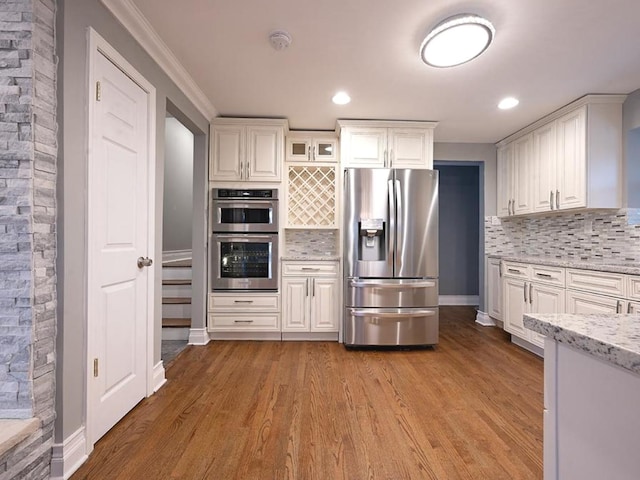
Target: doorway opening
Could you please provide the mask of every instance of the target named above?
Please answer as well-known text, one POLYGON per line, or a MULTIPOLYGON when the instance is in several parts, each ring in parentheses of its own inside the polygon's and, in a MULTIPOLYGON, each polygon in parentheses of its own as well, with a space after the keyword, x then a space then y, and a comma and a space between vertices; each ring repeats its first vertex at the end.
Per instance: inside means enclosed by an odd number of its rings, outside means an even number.
POLYGON ((194 134, 172 114, 167 111, 165 119, 165 142, 163 196, 162 261, 162 339, 161 358, 166 366, 187 344, 192 323, 192 271, 193 247, 192 224, 193 220, 194 160, 194 134))
POLYGON ((484 266, 482 261, 484 245, 484 222, 483 217, 484 207, 483 170, 484 166, 481 162, 436 161, 433 168, 439 172, 439 271, 440 305, 468 305, 478 307, 483 290, 484 266))

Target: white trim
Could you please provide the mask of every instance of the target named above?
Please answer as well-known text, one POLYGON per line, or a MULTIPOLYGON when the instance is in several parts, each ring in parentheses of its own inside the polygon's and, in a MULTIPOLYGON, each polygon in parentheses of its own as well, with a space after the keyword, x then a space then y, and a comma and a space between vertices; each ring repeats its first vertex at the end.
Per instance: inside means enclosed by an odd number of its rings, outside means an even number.
POLYGON ((439 305, 450 306, 474 306, 479 305, 479 295, 439 295, 439 305))
POLYGON ((218 115, 215 107, 191 76, 144 16, 131 0, 102 0, 103 4, 108 8, 115 17, 142 47, 194 105, 206 119, 210 120, 218 115))
POLYGON ((475 322, 480 325, 483 326, 496 326, 496 324, 494 320, 486 313, 479 310, 477 310, 477 314, 475 322))
POLYGON ((165 371, 162 359, 153 368, 153 393, 157 392, 167 381, 165 375, 165 371))
POLYGON ((511 339, 512 343, 521 347, 543 358, 544 358, 544 349, 537 346, 517 336, 512 334, 511 339))
POLYGON ((211 339, 209 334, 206 328, 191 328, 189 332, 188 343, 190 345, 198 345, 200 346, 207 345, 211 339))
POLYGON ((263 340, 270 341, 282 341, 282 336, 281 332, 228 332, 214 331, 209 333, 211 340, 250 340, 259 341, 263 340))
MULTIPOLYGON (((147 250, 152 256, 155 251, 155 208, 156 108, 156 89, 100 35, 91 26, 88 30, 88 72, 87 99, 91 99, 96 72, 96 59, 99 54, 103 55, 148 94, 148 143, 147 148, 148 164, 148 233, 147 250)), ((147 295, 146 376, 146 395, 151 395, 155 389, 153 360, 154 348, 155 304, 154 300, 155 290, 155 265, 148 267, 147 295)), ((91 328, 88 324, 85 334, 86 356, 85 387, 85 426, 86 454, 90 453, 93 449, 94 440, 92 436, 92 399, 94 395, 90 388, 92 367, 91 354, 95 349, 92 339, 91 328)), ((87 302, 85 306, 87 319, 90 317, 90 310, 93 300, 90 287, 93 283, 92 273, 94 270, 92 257, 89 253, 93 234, 87 226, 86 243, 87 259, 86 294, 87 302)), ((94 156, 93 134, 94 102, 88 100, 88 147, 87 192, 91 191, 91 167, 94 156)), ((90 195, 87 195, 87 211, 91 211, 90 195)))
POLYGON ((192 249, 187 249, 183 250, 162 251, 162 263, 163 265, 168 262, 183 260, 191 260, 193 255, 192 254, 192 249))
POLYGON ((85 427, 83 426, 64 440, 62 444, 54 444, 52 447, 51 470, 51 480, 66 480, 87 460, 88 456, 86 449, 85 427))
POLYGON ((338 331, 334 332, 282 332, 282 341, 331 341, 338 342, 338 331))

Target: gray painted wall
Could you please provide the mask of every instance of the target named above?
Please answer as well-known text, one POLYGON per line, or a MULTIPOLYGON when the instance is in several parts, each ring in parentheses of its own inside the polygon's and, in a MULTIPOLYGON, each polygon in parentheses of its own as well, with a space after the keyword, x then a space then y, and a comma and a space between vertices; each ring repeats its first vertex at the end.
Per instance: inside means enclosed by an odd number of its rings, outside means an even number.
POLYGON ((166 117, 165 122, 165 150, 164 183, 163 234, 163 251, 191 250, 192 246, 193 192, 193 169, 194 135, 174 117, 166 117))
POLYGON ((478 310, 485 311, 485 276, 484 243, 484 216, 496 215, 497 209, 497 188, 496 149, 494 144, 462 143, 434 143, 434 161, 469 162, 481 162, 480 173, 481 183, 478 224, 480 229, 479 234, 479 264, 478 268, 480 305, 478 310))
MULTIPOLYGON (((162 255, 164 139, 165 127, 164 117, 168 103, 186 118, 179 118, 192 132, 197 133, 194 172, 194 177, 206 179, 206 148, 209 122, 114 18, 98 0, 60 0, 58 7, 57 40, 59 56, 58 104, 62 106, 59 111, 59 142, 62 151, 58 181, 58 200, 60 209, 58 219, 59 244, 58 257, 58 302, 57 375, 55 441, 61 442, 83 425, 84 418, 86 307, 86 191, 87 105, 88 101, 87 68, 87 28, 92 27, 104 38, 157 89, 156 157, 156 213, 155 224, 156 248, 152 255, 157 264, 162 255)), ((155 323, 154 362, 160 361, 161 317, 161 269, 155 268, 155 323)), ((201 185, 197 197, 194 191, 194 219, 205 218, 206 187, 201 185)), ((206 261, 204 235, 194 238, 194 258, 200 259, 193 263, 204 265, 206 261)), ((199 301, 205 302, 203 293, 199 301)), ((194 291, 199 287, 194 282, 194 291)), ((198 304, 197 309, 204 311, 198 304)))
POLYGON ((623 143, 624 149, 623 174, 625 179, 623 197, 623 206, 626 205, 631 208, 640 208, 640 90, 636 90, 628 96, 623 105, 623 143))
POLYGON ((439 172, 439 289, 441 295, 478 295, 479 283, 479 166, 447 166, 440 164, 435 167, 439 172))

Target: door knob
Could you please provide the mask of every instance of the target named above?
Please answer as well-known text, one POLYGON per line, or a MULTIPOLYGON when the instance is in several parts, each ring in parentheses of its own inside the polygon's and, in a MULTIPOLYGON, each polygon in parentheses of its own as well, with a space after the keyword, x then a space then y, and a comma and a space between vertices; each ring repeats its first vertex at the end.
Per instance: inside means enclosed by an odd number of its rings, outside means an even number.
POLYGON ((152 265, 153 261, 148 257, 139 257, 137 260, 137 265, 140 270, 144 267, 148 267, 152 265))

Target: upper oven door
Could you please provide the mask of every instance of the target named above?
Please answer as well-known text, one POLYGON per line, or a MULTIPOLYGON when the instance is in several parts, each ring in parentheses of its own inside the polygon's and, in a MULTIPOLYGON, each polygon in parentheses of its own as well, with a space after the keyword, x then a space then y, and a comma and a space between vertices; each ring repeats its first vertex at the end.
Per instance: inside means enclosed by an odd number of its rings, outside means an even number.
POLYGON ((278 232, 278 200, 241 200, 235 199, 231 200, 213 199, 213 219, 212 232, 278 232))

